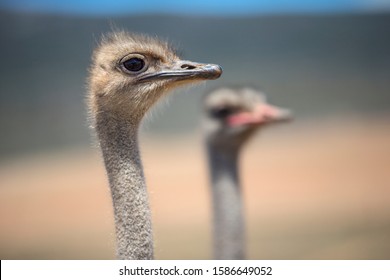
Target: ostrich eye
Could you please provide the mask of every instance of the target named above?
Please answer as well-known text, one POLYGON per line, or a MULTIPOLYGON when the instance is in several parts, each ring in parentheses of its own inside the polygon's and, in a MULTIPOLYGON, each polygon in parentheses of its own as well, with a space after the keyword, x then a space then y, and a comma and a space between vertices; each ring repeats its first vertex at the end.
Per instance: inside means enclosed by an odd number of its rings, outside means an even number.
POLYGON ((129 71, 132 72, 137 72, 143 69, 145 65, 145 61, 142 59, 137 57, 133 57, 127 60, 126 60, 122 63, 124 68, 129 71))
POLYGON ((230 108, 224 107, 220 107, 222 108, 216 108, 211 110, 210 113, 211 116, 217 118, 224 118, 228 116, 232 113, 233 113, 233 110, 230 108))

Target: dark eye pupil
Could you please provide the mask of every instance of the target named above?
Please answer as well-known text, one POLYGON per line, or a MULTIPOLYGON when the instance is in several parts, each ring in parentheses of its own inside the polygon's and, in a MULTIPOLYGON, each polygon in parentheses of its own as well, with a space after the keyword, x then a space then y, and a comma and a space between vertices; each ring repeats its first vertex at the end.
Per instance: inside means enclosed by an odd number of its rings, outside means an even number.
POLYGON ((142 59, 134 57, 123 62, 123 66, 129 71, 135 72, 139 71, 144 68, 145 63, 142 59))
POLYGON ((229 108, 224 107, 220 108, 217 108, 210 111, 211 116, 217 118, 224 118, 231 114, 232 112, 233 111, 229 108))

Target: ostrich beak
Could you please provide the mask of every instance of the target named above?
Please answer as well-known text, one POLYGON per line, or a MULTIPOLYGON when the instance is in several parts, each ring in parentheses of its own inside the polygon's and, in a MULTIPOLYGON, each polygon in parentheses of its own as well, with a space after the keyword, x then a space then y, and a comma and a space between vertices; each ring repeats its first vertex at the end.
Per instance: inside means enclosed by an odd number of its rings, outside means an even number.
POLYGON ((230 116, 227 121, 230 126, 247 125, 259 125, 263 124, 276 122, 287 121, 292 119, 292 115, 291 111, 283 108, 278 107, 268 104, 262 104, 255 107, 255 109, 251 112, 241 112, 230 116))
POLYGON ((180 60, 175 63, 164 68, 154 73, 147 73, 139 77, 137 81, 144 81, 173 78, 177 80, 211 80, 219 78, 222 74, 222 70, 221 66, 214 64, 205 64, 188 61, 180 60))

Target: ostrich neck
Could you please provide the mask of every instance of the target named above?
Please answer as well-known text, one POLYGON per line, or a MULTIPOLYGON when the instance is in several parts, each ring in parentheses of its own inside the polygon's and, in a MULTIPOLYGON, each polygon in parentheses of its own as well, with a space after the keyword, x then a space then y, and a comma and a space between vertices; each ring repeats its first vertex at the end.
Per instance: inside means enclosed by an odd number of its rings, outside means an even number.
POLYGON ((207 148, 208 148, 209 164, 211 171, 211 187, 213 207, 214 233, 214 253, 216 259, 244 259, 244 223, 242 205, 241 191, 239 183, 238 164, 239 149, 224 149, 208 143, 207 148))
POLYGON ((153 241, 150 210, 147 191, 138 147, 138 124, 135 125, 128 121, 116 119, 108 113, 101 113, 97 116, 96 123, 96 128, 102 151, 105 165, 108 176, 114 209, 117 245, 117 257, 120 259, 153 259, 153 241))

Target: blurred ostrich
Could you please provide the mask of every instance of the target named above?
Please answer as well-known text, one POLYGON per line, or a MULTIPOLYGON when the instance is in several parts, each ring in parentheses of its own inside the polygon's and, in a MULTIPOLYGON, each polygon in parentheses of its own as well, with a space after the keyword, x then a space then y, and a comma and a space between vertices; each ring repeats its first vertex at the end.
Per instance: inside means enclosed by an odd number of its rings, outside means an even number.
POLYGON ((213 207, 214 235, 214 258, 219 259, 245 259, 244 223, 241 190, 239 179, 238 160, 241 148, 254 133, 261 127, 277 122, 289 119, 290 115, 289 111, 267 104, 263 94, 251 88, 219 88, 204 97, 204 112, 203 131, 207 150, 211 181, 211 188, 213 207))

